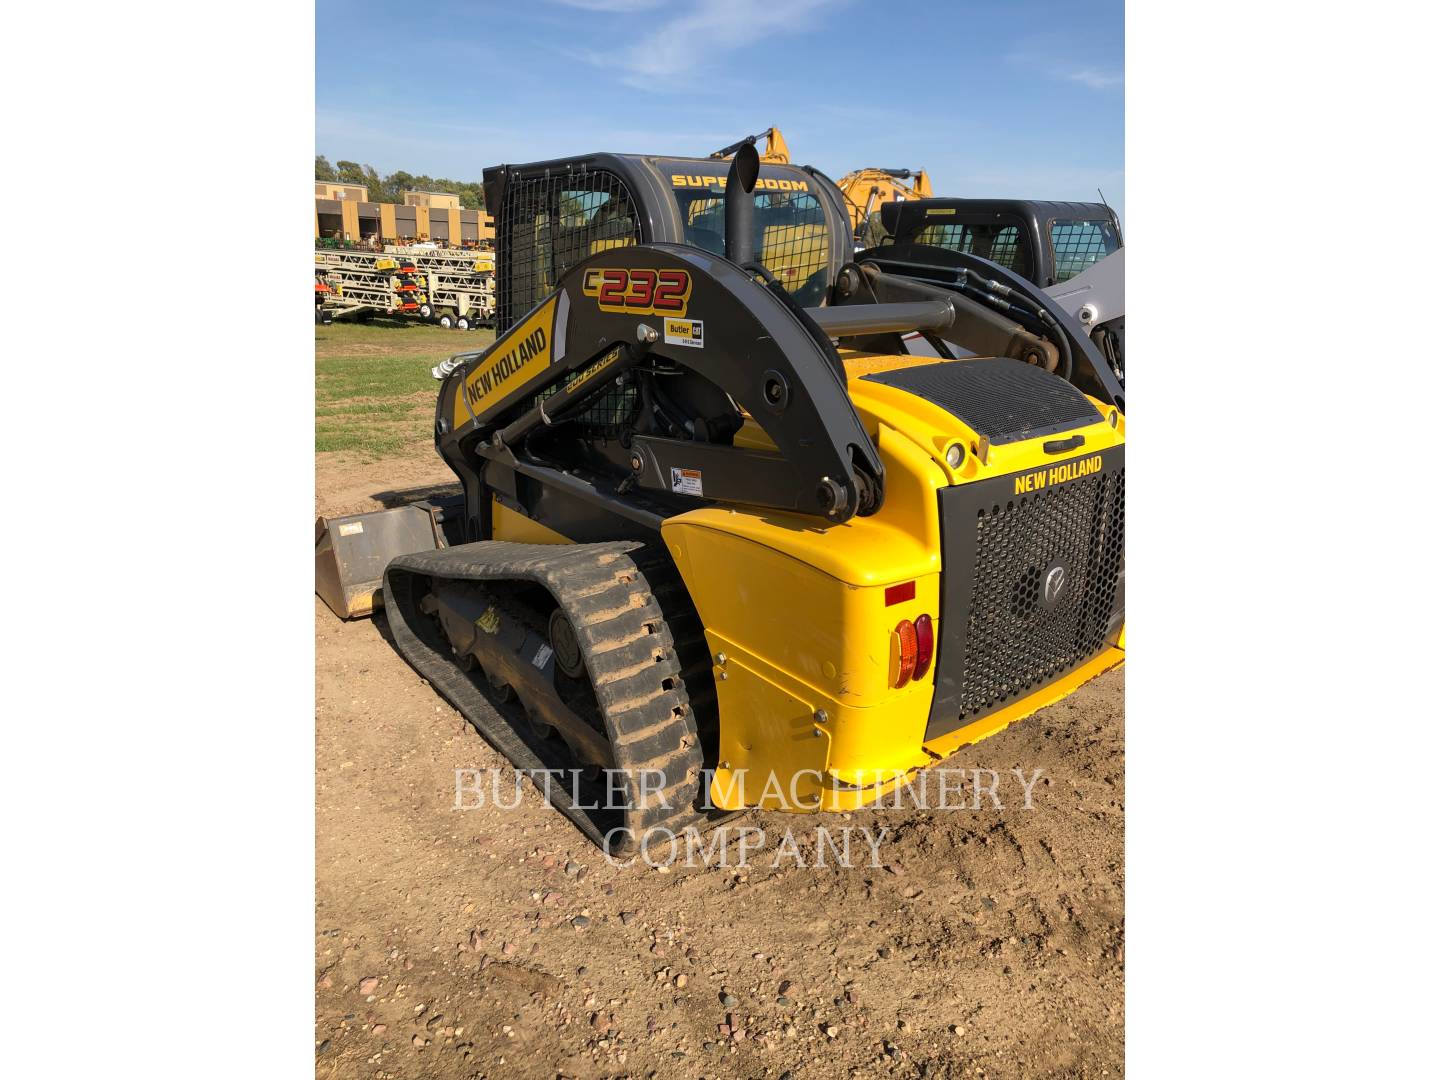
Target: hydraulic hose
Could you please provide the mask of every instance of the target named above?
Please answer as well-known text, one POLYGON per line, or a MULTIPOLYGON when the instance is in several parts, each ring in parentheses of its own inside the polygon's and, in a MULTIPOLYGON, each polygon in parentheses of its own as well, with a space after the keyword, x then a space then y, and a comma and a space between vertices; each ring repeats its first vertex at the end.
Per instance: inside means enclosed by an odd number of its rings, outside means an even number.
POLYGON ((969 268, 960 267, 961 287, 964 292, 1005 314, 1023 313, 1038 321, 1050 331, 1047 335, 1055 342, 1061 354, 1061 366, 1057 374, 1068 381, 1074 372, 1073 356, 1068 336, 1048 310, 1012 288, 992 279, 984 279, 969 268), (970 284, 973 277, 979 284, 970 284))

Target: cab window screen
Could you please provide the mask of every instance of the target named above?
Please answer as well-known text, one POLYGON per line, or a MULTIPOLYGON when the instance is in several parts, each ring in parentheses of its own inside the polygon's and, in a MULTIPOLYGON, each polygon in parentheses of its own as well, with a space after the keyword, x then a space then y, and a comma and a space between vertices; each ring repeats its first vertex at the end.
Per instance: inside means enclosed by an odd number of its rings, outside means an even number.
POLYGON ((1020 230, 1014 225, 945 223, 927 225, 918 232, 912 242, 975 255, 992 261, 1022 277, 1028 277, 1031 272, 1029 253, 1020 236, 1020 230))
MULTIPOLYGON (((802 304, 815 305, 823 298, 828 282, 830 234, 822 206, 811 192, 757 190, 754 196, 756 210, 754 243, 762 264, 774 275, 778 282, 802 304)), ((696 192, 676 191, 687 243, 717 254, 724 254, 725 231, 723 190, 718 187, 696 192)))
POLYGON ((1112 222, 1105 220, 1054 221, 1049 228, 1054 257, 1056 282, 1063 282, 1089 268, 1119 247, 1119 240, 1112 222))
POLYGON ((508 184, 497 224, 497 237, 501 237, 499 270, 503 286, 498 297, 497 334, 502 334, 555 288, 561 276, 574 265, 600 251, 636 244, 640 241, 639 221, 630 192, 618 176, 602 169, 548 178, 514 179, 508 184))

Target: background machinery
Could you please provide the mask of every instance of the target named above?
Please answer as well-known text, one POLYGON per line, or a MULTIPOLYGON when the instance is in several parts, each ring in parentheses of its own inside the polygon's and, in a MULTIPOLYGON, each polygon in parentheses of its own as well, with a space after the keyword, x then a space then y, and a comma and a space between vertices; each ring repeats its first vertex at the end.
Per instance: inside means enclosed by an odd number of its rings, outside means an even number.
POLYGON ((878 209, 883 205, 931 197, 934 193, 926 170, 864 168, 847 174, 836 183, 846 200, 850 215, 852 229, 857 245, 862 248, 872 246, 881 236, 881 227, 875 216, 878 209))
POLYGON ((765 147, 763 152, 757 150, 762 164, 790 164, 788 146, 778 128, 772 127, 758 134, 749 136, 709 155, 712 160, 726 160, 738 152, 741 147, 746 145, 755 146, 759 139, 765 139, 765 147))
POLYGON ((928 249, 937 248, 985 258, 1045 290, 1082 325, 1123 385, 1124 303, 1123 240, 1118 217, 1107 204, 1003 199, 936 198, 883 204, 878 219, 881 227, 868 254, 890 266, 933 263, 935 256, 928 249))
POLYGON ((486 203, 497 212, 497 342, 439 363, 435 443, 463 489, 453 498, 318 523, 317 590, 342 616, 366 611, 382 569, 384 614, 398 651, 518 767, 561 778, 546 796, 596 842, 624 851, 655 827, 673 831, 737 809, 838 810, 869 804, 919 770, 1059 698, 1123 658, 1124 390, 1078 322, 1026 278, 972 253, 928 246, 926 265, 854 255, 846 199, 815 170, 762 162, 748 143, 729 161, 601 154, 485 170, 486 203), (939 356, 909 355, 903 338, 918 331, 939 356))
POLYGON ((315 251, 316 275, 317 321, 328 321, 336 317, 365 317, 376 313, 409 316, 439 323, 446 328, 468 329, 494 320, 495 304, 493 252, 420 245, 406 246, 389 245, 379 252, 358 248, 322 247, 315 251))
MULTIPOLYGON (((887 202, 930 197, 934 193, 926 170, 864 168, 847 173, 836 184, 846 203, 851 223, 851 230, 857 241, 873 232, 878 238, 879 226, 877 221, 870 230, 866 228, 880 205, 887 202)), ((749 136, 711 154, 712 159, 727 160, 745 145, 755 146, 760 140, 764 139, 764 151, 759 153, 762 164, 790 164, 788 145, 779 129, 772 127, 761 133, 749 136)))
POLYGON ((410 258, 392 253, 378 254, 370 251, 343 249, 316 249, 315 264, 317 288, 317 321, 329 321, 336 317, 366 317, 372 314, 418 314, 422 301, 428 301, 417 279, 418 270, 410 258))

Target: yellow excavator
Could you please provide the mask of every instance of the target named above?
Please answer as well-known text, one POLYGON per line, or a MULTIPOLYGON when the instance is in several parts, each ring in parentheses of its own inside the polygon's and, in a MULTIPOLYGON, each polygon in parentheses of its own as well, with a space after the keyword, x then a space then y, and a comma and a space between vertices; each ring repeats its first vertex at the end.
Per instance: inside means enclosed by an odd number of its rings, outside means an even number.
POLYGON ((791 161, 787 144, 778 128, 772 127, 760 133, 746 137, 709 155, 711 160, 726 160, 738 152, 740 148, 747 145, 754 146, 761 139, 765 140, 765 148, 762 152, 757 149, 761 163, 768 164, 789 165, 791 161))
MULTIPOLYGON (((845 201, 851 224, 851 232, 860 248, 874 246, 884 233, 876 213, 883 204, 934 197, 931 182, 926 169, 888 169, 867 167, 851 171, 835 183, 845 201)), ((763 138, 766 146, 759 159, 766 164, 791 164, 788 147, 779 128, 772 127, 761 133, 747 137, 710 155, 711 159, 727 159, 743 145, 754 145, 763 138)))
POLYGON ((485 170, 486 201, 497 216, 498 339, 485 351, 461 353, 436 365, 435 449, 461 482, 457 496, 318 523, 317 590, 341 617, 368 613, 379 600, 395 648, 503 753, 588 837, 615 853, 746 808, 837 812, 871 804, 921 770, 1057 700, 1124 658, 1124 390, 1080 324, 1035 284, 973 253, 926 247, 923 262, 854 251, 844 197, 816 170, 761 161, 753 145, 739 145, 730 161, 600 153, 485 170), (927 357, 905 347, 916 333, 932 346, 927 357))
POLYGON ((863 248, 875 246, 883 232, 877 211, 883 204, 933 197, 933 190, 927 170, 863 168, 847 174, 836 183, 845 198, 851 221, 852 231, 858 246, 863 248))

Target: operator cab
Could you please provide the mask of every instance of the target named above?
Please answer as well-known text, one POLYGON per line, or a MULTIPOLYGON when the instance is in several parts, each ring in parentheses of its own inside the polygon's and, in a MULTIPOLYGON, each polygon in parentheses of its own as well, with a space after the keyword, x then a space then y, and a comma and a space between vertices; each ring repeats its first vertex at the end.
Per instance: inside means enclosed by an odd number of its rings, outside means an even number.
MULTIPOLYGON (((498 335, 504 332, 552 292, 568 269, 602 251, 635 244, 661 242, 686 244, 723 257, 725 249, 724 197, 729 161, 715 159, 597 154, 517 166, 507 165, 484 170, 486 204, 496 216, 498 335)), ((752 244, 760 263, 801 306, 818 306, 850 252, 848 220, 839 191, 821 174, 795 165, 761 164, 755 189, 752 244)))
POLYGON ((1106 204, 1021 200, 939 198, 886 203, 879 212, 884 234, 875 244, 875 249, 912 245, 935 247, 985 258, 1045 289, 1071 279, 1124 245, 1117 216, 1106 204))

